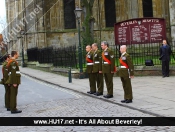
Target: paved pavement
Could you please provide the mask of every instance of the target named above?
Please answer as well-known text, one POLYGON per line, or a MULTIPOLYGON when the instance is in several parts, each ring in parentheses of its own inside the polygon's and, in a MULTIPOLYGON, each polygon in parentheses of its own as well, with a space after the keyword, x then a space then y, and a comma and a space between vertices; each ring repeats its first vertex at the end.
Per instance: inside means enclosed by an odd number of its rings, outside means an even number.
MULTIPOLYGON (((24 75, 23 75, 21 79, 22 80, 22 84, 19 87, 17 100, 18 99, 17 103, 23 106, 35 103, 48 102, 55 101, 53 100, 67 99, 71 98, 72 99, 77 98, 78 95, 73 94, 70 92, 66 92, 60 88, 56 87, 53 86, 33 79, 24 75)), ((5 93, 4 86, 2 85, 0 85, 0 94, 1 92, 0 101, 1 106, 4 106, 4 91, 5 93)), ((5 110, 0 108, 0 112, 2 110, 2 113, 0 113, 1 116, 6 116, 3 112, 5 110)), ((1 75, 0 76, 2 79, 1 75)), ((20 107, 19 109, 21 109, 20 107)))
MULTIPOLYGON (((19 103, 19 108, 22 108, 23 112, 19 114, 11 114, 3 108, 0 107, 1 112, 0 116, 5 117, 48 117, 52 120, 52 117, 149 117, 153 117, 153 116, 134 110, 116 105, 116 104, 109 103, 99 99, 95 99, 88 96, 82 96, 82 94, 79 95, 82 97, 76 98, 58 99, 51 101, 46 101, 31 103, 27 105, 22 105, 24 104, 19 103)), ((0 132, 148 132, 173 132, 175 128, 173 127, 175 126, 2 126, 1 125, 0 132)), ((21 91, 23 87, 22 88, 22 84, 19 91, 21 91)), ((20 92, 19 95, 17 96, 20 96, 20 92)))
MULTIPOLYGON (((123 98, 123 91, 121 82, 119 77, 114 77, 114 98, 106 99, 102 96, 100 96, 90 95, 85 92, 89 91, 89 83, 87 78, 85 79, 76 79, 72 78, 72 83, 69 83, 68 78, 68 77, 63 76, 56 74, 42 71, 28 68, 27 67, 23 68, 21 66, 20 70, 22 74, 44 81, 44 82, 60 86, 66 89, 72 90, 77 93, 85 94, 89 96, 94 98, 98 98, 104 101, 108 101, 117 105, 126 107, 146 113, 150 115, 157 116, 162 116, 171 117, 175 116, 175 111, 174 113, 175 107, 175 93, 174 88, 175 76, 171 76, 169 77, 163 78, 160 76, 154 76, 136 77, 132 79, 133 93, 133 103, 128 104, 124 104, 120 102, 123 98)), ((104 88, 104 94, 106 94, 106 85, 104 88)))

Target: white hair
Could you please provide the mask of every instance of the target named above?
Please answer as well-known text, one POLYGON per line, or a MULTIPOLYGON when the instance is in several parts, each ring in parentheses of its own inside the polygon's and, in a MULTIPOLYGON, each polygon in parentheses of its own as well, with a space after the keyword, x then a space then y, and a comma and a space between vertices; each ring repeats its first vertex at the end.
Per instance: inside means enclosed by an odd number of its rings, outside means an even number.
POLYGON ((122 45, 121 48, 126 49, 127 49, 126 45, 122 45))

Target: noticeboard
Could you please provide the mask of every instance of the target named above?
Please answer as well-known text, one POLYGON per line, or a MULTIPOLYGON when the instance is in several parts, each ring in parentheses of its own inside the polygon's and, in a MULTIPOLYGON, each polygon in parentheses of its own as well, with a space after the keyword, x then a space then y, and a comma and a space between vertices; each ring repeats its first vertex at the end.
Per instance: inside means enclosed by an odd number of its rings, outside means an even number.
POLYGON ((121 45, 126 44, 124 45, 130 44, 134 44, 151 43, 155 43, 160 42, 164 39, 166 39, 166 30, 165 19, 161 18, 139 18, 135 19, 132 19, 125 21, 120 22, 115 24, 114 28, 115 38, 115 44, 117 45, 121 45))

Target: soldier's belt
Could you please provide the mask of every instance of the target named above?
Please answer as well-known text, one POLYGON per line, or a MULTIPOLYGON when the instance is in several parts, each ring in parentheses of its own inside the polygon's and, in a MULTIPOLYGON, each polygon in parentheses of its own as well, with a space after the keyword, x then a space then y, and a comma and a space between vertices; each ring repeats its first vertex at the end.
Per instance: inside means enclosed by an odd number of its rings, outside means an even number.
POLYGON ((87 63, 87 65, 93 65, 93 63, 87 63))
POLYGON ((104 62, 104 64, 110 64, 108 62, 104 62))
POLYGON ((101 63, 98 61, 93 62, 96 64, 97 64, 101 63))
POLYGON ((120 66, 120 68, 126 68, 126 66, 120 66))
MULTIPOLYGON (((20 71, 16 71, 16 74, 20 74, 20 71)), ((9 72, 8 75, 11 75, 11 72, 9 72)))
POLYGON ((16 74, 20 74, 20 71, 16 71, 16 74))

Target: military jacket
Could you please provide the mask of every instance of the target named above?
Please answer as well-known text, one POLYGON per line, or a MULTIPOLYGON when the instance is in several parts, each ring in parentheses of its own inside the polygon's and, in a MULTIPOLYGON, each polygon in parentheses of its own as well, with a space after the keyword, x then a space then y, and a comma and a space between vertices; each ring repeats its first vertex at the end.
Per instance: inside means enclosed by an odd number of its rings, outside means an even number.
POLYGON ((100 50, 98 50, 94 52, 93 55, 93 61, 94 65, 93 66, 93 72, 97 72, 102 71, 102 58, 100 50))
POLYGON ((87 65, 86 72, 88 73, 92 73, 93 69, 93 51, 92 50, 90 51, 86 54, 86 59, 87 65))
POLYGON ((8 62, 6 60, 3 64, 2 68, 3 76, 2 82, 3 84, 7 81, 9 76, 8 75, 8 67, 7 66, 8 62))
POLYGON ((112 70, 114 73, 115 69, 114 71, 115 63, 115 59, 113 51, 108 48, 102 52, 102 72, 105 73, 111 73, 112 70), (110 63, 107 62, 108 59, 110 63))
MULTIPOLYGON (((129 76, 127 77, 135 75, 134 74, 134 67, 131 59, 129 54, 125 53, 123 56, 122 55, 120 59, 126 64, 127 64, 128 68, 120 68, 119 72, 119 76, 122 77, 124 77, 129 76)), ((123 66, 125 66, 120 63, 121 66, 119 67, 123 66)))
POLYGON ((8 79, 6 82, 6 84, 20 84, 21 83, 21 79, 20 81, 21 77, 18 64, 16 61, 17 60, 13 60, 11 59, 8 63, 9 78, 8 79))

